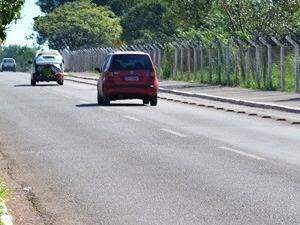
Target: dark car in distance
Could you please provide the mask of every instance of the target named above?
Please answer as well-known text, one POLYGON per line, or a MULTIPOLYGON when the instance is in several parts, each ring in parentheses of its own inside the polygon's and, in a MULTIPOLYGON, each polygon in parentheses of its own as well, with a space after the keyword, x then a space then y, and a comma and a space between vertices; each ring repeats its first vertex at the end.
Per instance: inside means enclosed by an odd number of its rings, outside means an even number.
POLYGON ((118 52, 110 53, 106 58, 101 68, 96 68, 101 74, 98 80, 97 89, 97 99, 99 105, 109 105, 111 101, 125 99, 139 99, 143 100, 143 104, 150 104, 152 106, 156 106, 157 102, 158 80, 154 66, 149 54, 142 52, 131 51, 129 52, 118 52))
POLYGON ((0 72, 7 71, 11 71, 16 72, 16 63, 15 59, 11 58, 3 58, 0 65, 0 72))

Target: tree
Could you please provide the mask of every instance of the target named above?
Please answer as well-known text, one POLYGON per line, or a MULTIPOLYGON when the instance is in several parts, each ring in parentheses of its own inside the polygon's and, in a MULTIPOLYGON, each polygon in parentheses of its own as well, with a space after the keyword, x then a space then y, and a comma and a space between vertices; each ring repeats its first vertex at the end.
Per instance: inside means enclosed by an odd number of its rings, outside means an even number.
POLYGON ((41 11, 45 13, 49 13, 61 5, 66 4, 64 3, 75 1, 73 0, 38 0, 36 4, 40 7, 41 11))
POLYGON ((122 29, 119 18, 117 18, 113 12, 104 7, 96 5, 87 1, 77 1, 75 2, 67 3, 57 8, 47 15, 36 18, 34 25, 34 30, 38 32, 38 41, 41 45, 44 41, 48 41, 49 47, 56 48, 64 48, 68 46, 71 50, 82 48, 98 47, 112 44, 114 41, 119 39, 122 32, 122 29))
POLYGON ((13 45, 9 45, 11 46, 6 47, 1 51, 0 52, 0 58, 8 57, 9 58, 14 58, 16 61, 17 65, 17 69, 18 71, 27 72, 30 70, 31 66, 32 65, 28 64, 28 60, 32 59, 34 57, 35 53, 37 50, 37 48, 32 48, 24 46, 13 45))
POLYGON ((198 28, 202 27, 205 23, 204 22, 211 9, 214 0, 192 0, 188 1, 184 0, 167 0, 170 4, 170 11, 172 16, 175 20, 179 28, 188 28, 193 27, 198 28))
MULTIPOLYGON (((191 18, 184 21, 183 18, 189 18, 185 13, 191 6, 191 1, 185 1, 175 0, 175 2, 172 10, 180 15, 177 20, 178 34, 181 37, 188 40, 193 39, 200 40, 203 42, 210 42, 215 39, 220 39, 226 42, 227 41, 233 38, 248 39, 254 39, 260 37, 276 36, 278 38, 283 38, 287 35, 299 36, 300 32, 299 27, 299 16, 297 20, 297 10, 299 10, 299 0, 222 0, 206 1, 207 3, 206 8, 202 8, 198 13, 193 14, 191 18), (181 5, 175 5, 177 1, 181 5)), ((195 0, 194 2, 204 3, 206 0, 195 0)))
POLYGON ((144 42, 161 41, 165 41, 169 38, 174 37, 175 31, 172 21, 167 20, 166 18, 168 10, 168 4, 162 1, 148 1, 146 2, 142 2, 138 4, 134 7, 130 9, 128 13, 122 18, 121 23, 124 30, 122 37, 123 40, 129 43, 136 42, 144 42))
POLYGON ((5 31, 7 27, 11 22, 19 17, 19 15, 21 8, 24 3, 24 0, 16 0, 12 1, 8 0, 1 0, 0 3, 0 44, 5 40, 6 36, 6 35, 5 31))
MULTIPOLYGON (((140 0, 125 0, 127 1, 121 0, 93 0, 92 2, 99 6, 105 6, 110 7, 111 10, 118 16, 122 16, 132 7, 140 0)), ((56 8, 66 3, 77 1, 75 0, 37 0, 37 4, 41 9, 41 11, 45 13, 49 13, 55 9, 56 8)))
MULTIPOLYGON (((133 7, 140 1, 136 0, 125 0, 127 1, 121 0, 107 0, 105 5, 109 6, 114 13, 118 16, 123 16, 133 7)), ((100 2, 104 0, 94 0, 95 3, 99 3, 100 2)))
POLYGON ((295 13, 299 7, 299 0, 279 0, 275 1, 265 0, 220 0, 216 2, 209 18, 210 27, 222 27, 224 32, 228 32, 232 37, 249 38, 256 38, 262 36, 276 36, 279 38, 286 36, 284 35, 293 34, 299 32, 296 24, 295 13))

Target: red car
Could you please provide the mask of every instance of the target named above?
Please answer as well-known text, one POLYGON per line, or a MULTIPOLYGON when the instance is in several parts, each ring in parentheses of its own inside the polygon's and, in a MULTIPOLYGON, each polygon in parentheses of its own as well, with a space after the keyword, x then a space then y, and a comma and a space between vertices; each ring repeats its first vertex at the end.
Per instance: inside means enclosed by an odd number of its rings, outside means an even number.
POLYGON ((143 104, 149 104, 156 107, 157 103, 158 80, 157 78, 155 69, 149 54, 142 52, 137 52, 133 51, 131 52, 117 52, 109 54, 106 58, 102 67, 103 68, 96 68, 101 74, 98 81, 97 88, 97 97, 99 105, 109 105, 111 101, 125 99, 139 99, 143 100, 143 104))

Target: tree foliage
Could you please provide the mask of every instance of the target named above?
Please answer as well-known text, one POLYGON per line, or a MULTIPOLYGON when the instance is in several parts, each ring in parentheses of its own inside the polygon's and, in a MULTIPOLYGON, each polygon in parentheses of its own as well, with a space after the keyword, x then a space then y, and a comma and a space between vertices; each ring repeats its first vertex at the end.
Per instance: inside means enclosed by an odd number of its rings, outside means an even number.
MULTIPOLYGON (((219 39, 227 41, 233 38, 247 39, 250 38, 254 39, 263 36, 275 36, 278 38, 283 38, 287 35, 291 35, 297 38, 300 38, 300 11, 299 0, 188 0, 95 0, 91 0, 94 4, 111 9, 120 19, 123 30, 122 38, 126 43, 155 42, 164 42, 176 38, 200 40, 203 42, 209 42, 215 39, 219 39)), ((37 0, 43 11, 48 13, 60 8, 63 3, 70 2, 80 4, 75 0, 37 0)), ((71 36, 76 31, 69 31, 71 36)), ((79 18, 85 20, 84 16, 79 18)), ((73 21, 77 23, 83 23, 78 21, 73 21)), ((45 36, 41 33, 40 37, 45 36)), ((86 45, 92 44, 87 42, 86 45)))
POLYGON ((127 1, 121 0, 93 0, 94 3, 98 5, 106 6, 110 7, 111 10, 118 16, 123 16, 132 8, 141 1, 139 0, 125 0, 127 1))
POLYGON ((5 29, 6 31, 7 27, 11 22, 19 17, 19 13, 23 4, 24 4, 24 0, 16 0, 12 1, 8 0, 1 0, 0 3, 0 45, 2 41, 5 40, 6 36, 5 29))
POLYGON ((204 24, 205 19, 211 10, 212 5, 214 1, 215 0, 193 0, 189 1, 183 0, 167 0, 170 4, 170 13, 177 24, 179 28, 183 29, 193 27, 202 27, 205 23, 204 24))
POLYGON ((43 13, 48 13, 52 11, 56 8, 68 2, 72 2, 75 0, 38 0, 37 3, 37 4, 40 8, 43 13))
POLYGON ((234 37, 238 36, 249 38, 257 37, 274 36, 281 37, 285 35, 298 33, 299 31, 296 25, 296 21, 293 14, 299 9, 299 0, 279 0, 275 1, 265 0, 219 0, 214 6, 213 15, 210 15, 209 23, 223 28, 223 32, 227 32, 234 37))
MULTIPOLYGON (((138 2, 140 1, 138 0, 93 0, 92 2, 99 6, 105 6, 110 7, 110 8, 116 15, 121 16, 123 15, 138 2)), ((76 0, 38 0, 36 5, 40 6, 42 12, 47 13, 48 13, 52 11, 56 8, 66 3, 71 2, 78 1, 76 0)))
POLYGON ((45 16, 38 17, 35 21, 34 28, 38 33, 38 38, 39 44, 48 41, 49 47, 60 48, 68 47, 71 49, 75 49, 87 47, 94 47, 112 44, 114 41, 119 39, 122 31, 119 18, 117 18, 113 12, 104 7, 98 6, 87 1, 77 1, 75 2, 67 3, 55 9, 45 16))
POLYGON ((141 2, 131 9, 128 12, 122 19, 121 23, 124 30, 122 37, 124 41, 131 43, 136 42, 153 42, 158 40, 165 41, 169 38, 174 36, 175 32, 175 28, 173 22, 167 19, 168 5, 167 3, 160 1, 148 1, 146 2, 141 2))

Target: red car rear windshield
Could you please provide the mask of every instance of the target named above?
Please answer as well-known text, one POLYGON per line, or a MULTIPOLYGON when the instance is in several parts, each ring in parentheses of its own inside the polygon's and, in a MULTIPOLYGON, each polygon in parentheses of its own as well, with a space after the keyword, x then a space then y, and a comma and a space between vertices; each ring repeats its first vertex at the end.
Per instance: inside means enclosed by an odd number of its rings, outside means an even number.
POLYGON ((148 55, 114 55, 113 58, 111 66, 112 71, 113 70, 150 70, 152 71, 153 69, 151 61, 148 55))

